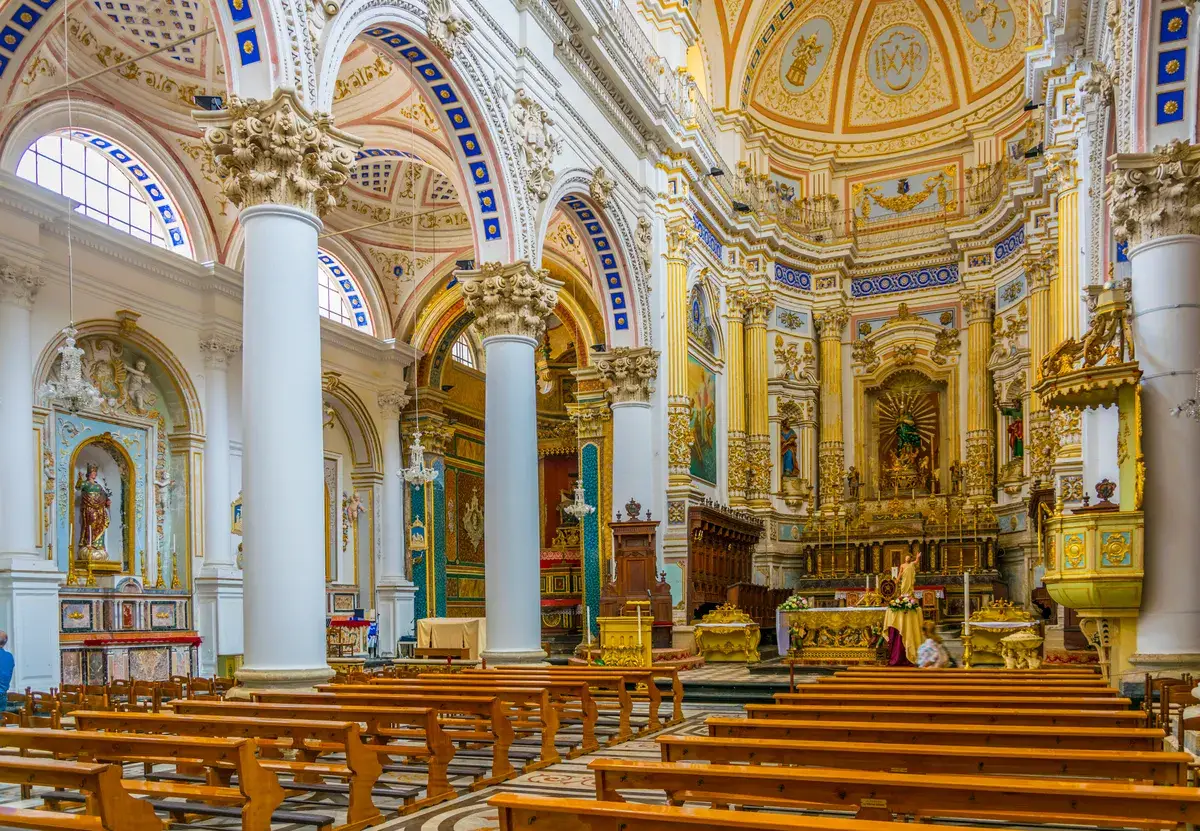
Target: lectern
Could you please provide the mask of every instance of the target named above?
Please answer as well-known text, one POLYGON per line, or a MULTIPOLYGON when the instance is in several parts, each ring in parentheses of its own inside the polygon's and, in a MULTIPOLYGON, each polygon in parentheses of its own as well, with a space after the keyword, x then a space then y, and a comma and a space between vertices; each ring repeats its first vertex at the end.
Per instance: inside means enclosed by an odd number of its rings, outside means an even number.
POLYGON ((619 512, 616 520, 608 523, 613 535, 613 555, 616 563, 615 571, 605 575, 606 583, 602 589, 600 601, 600 616, 617 617, 623 615, 627 601, 650 601, 650 612, 653 618, 653 648, 671 648, 672 604, 670 587, 657 569, 656 538, 659 521, 652 520, 649 513, 641 519, 641 505, 632 499, 624 506, 629 519, 621 520, 619 512))

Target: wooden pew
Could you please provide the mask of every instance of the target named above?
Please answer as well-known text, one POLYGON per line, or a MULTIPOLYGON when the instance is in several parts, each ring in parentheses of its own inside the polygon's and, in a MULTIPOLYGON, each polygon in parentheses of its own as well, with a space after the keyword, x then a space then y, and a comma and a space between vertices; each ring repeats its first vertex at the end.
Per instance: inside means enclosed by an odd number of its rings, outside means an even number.
MULTIPOLYGON (((632 697, 627 687, 631 680, 625 674, 615 673, 552 674, 548 672, 538 672, 534 670, 476 670, 472 669, 459 674, 463 678, 479 678, 486 688, 487 683, 494 684, 505 681, 527 679, 548 681, 563 680, 582 681, 588 683, 594 700, 598 692, 606 692, 616 697, 618 708, 618 726, 617 735, 605 742, 609 746, 632 739, 634 735, 632 727, 632 697)), ((429 677, 433 674, 423 673, 421 677, 429 677)))
POLYGON ((423 659, 468 660, 470 657, 471 647, 416 647, 414 650, 414 658, 423 659))
POLYGON ((1032 709, 994 707, 978 708, 942 708, 939 702, 929 702, 929 706, 890 707, 850 706, 829 707, 811 702, 807 705, 753 703, 744 705, 749 719, 761 719, 857 721, 917 724, 936 723, 1034 725, 1060 727, 1145 727, 1147 718, 1146 712, 1137 710, 1032 709))
MULTIPOLYGON (((313 792, 343 792, 326 786, 323 777, 334 777, 345 780, 348 803, 346 823, 337 827, 342 831, 355 831, 381 823, 385 819, 374 803, 373 796, 382 771, 377 755, 367 750, 360 738, 358 726, 351 721, 326 721, 236 718, 224 713, 214 716, 143 713, 113 713, 80 711, 75 714, 76 726, 81 730, 115 733, 145 733, 208 737, 252 739, 261 747, 294 752, 297 759, 259 758, 263 769, 293 776, 293 782, 281 783, 286 790, 313 792), (331 752, 344 754, 344 764, 320 759, 331 752)), ((410 804, 417 793, 414 788, 388 795, 410 804)))
POLYGON ((830 767, 926 774, 964 774, 1039 776, 1088 779, 1122 779, 1148 782, 1160 785, 1186 785, 1190 755, 1185 753, 1078 750, 1047 748, 1041 749, 967 746, 912 746, 896 743, 864 743, 723 738, 669 735, 657 738, 664 762, 698 761, 719 764, 772 764, 796 766, 830 767))
POLYGON ((853 667, 834 672, 832 677, 859 677, 867 675, 878 677, 892 677, 901 678, 911 676, 1026 679, 1059 679, 1092 680, 1102 679, 1096 671, 1064 669, 1040 669, 1036 670, 991 668, 983 667, 966 669, 959 667, 928 668, 905 667, 853 667))
POLYGON ((898 773, 819 768, 710 765, 687 765, 597 758, 588 765, 596 777, 597 798, 602 801, 622 801, 621 790, 663 790, 670 801, 699 800, 730 804, 820 807, 832 810, 857 809, 859 819, 888 820, 898 816, 1000 820, 1019 823, 1096 825, 1103 827, 1154 826, 1179 827, 1200 822, 1200 788, 1166 787, 1128 782, 898 773))
POLYGON ((994 684, 957 684, 923 683, 914 682, 890 684, 824 683, 805 683, 796 685, 796 692, 810 692, 817 695, 843 696, 863 693, 937 697, 983 695, 1051 696, 1060 698, 1075 697, 1117 697, 1117 691, 1111 688, 1091 687, 1078 688, 1040 685, 1036 686, 1002 686, 994 684))
MULTIPOLYGON (((36 728, 0 730, 0 747, 12 748, 26 754, 43 753, 54 757, 120 763, 168 764, 203 767, 209 771, 211 782, 228 782, 231 773, 239 778, 236 786, 165 781, 121 780, 126 791, 151 797, 149 803, 159 812, 202 814, 240 818, 244 831, 260 831, 269 827, 273 817, 277 820, 332 827, 332 818, 277 811, 285 796, 275 775, 259 765, 254 742, 244 739, 122 734, 36 728), (168 798, 180 798, 186 802, 164 802, 168 798)), ((66 795, 56 795, 56 801, 70 801, 66 795)))
POLYGON ((527 831, 531 828, 544 828, 556 831, 702 831, 895 831, 895 824, 807 815, 788 815, 740 812, 702 808, 685 808, 657 805, 594 802, 590 800, 545 798, 513 793, 501 793, 489 799, 489 805, 497 809, 500 831, 527 831))
POLYGON ((759 720, 710 717, 707 721, 710 736, 714 737, 853 742, 907 743, 913 745, 939 745, 1149 751, 1162 751, 1164 732, 1157 728, 1074 728, 1061 732, 1051 731, 1038 726, 946 724, 941 723, 913 725, 860 722, 759 720))
MULTIPOLYGON (((985 685, 1008 689, 1051 687, 1056 689, 1073 690, 1110 690, 1109 684, 1098 677, 1087 679, 1040 678, 1034 677, 1008 678, 993 677, 989 675, 947 676, 920 675, 893 679, 888 683, 916 683, 924 685, 963 686, 976 686, 985 685)), ((880 678, 875 675, 850 675, 820 678, 815 683, 829 685, 874 685, 880 683, 880 678)))
MULTIPOLYGON (((492 687, 487 693, 497 696, 510 710, 514 732, 538 732, 541 740, 540 755, 523 766, 522 771, 529 772, 547 767, 561 761, 555 741, 559 726, 558 712, 551 702, 549 692, 545 686, 507 684, 502 687, 492 687)), ((317 686, 317 692, 339 695, 388 695, 392 694, 457 695, 468 694, 477 687, 436 682, 422 683, 415 679, 388 679, 389 683, 371 684, 326 684, 317 686)))
POLYGON ((813 705, 818 703, 824 707, 847 707, 870 706, 879 708, 888 707, 908 707, 923 703, 934 704, 939 707, 947 708, 997 707, 1023 709, 1027 708, 1040 709, 1045 708, 1111 710, 1124 710, 1133 705, 1129 698, 1099 697, 1094 698, 1078 697, 982 695, 960 696, 944 696, 916 699, 911 695, 892 695, 854 694, 843 696, 819 695, 811 691, 794 693, 775 693, 774 698, 778 704, 801 705, 813 705))
MULTIPOLYGON (((670 681, 672 692, 672 715, 666 722, 666 726, 671 726, 683 721, 682 703, 683 699, 683 685, 679 678, 679 670, 677 666, 653 666, 648 669, 653 679, 665 679, 670 681)), ((569 665, 564 667, 554 666, 543 668, 553 673, 568 673, 582 669, 620 674, 625 668, 569 665)))
POLYGON ((449 783, 448 768, 454 757, 454 745, 439 724, 436 710, 431 707, 356 706, 349 703, 325 705, 314 705, 208 700, 176 701, 177 713, 223 717, 263 719, 343 720, 357 723, 366 742, 364 748, 386 758, 395 757, 420 760, 427 765, 426 798, 416 803, 420 808, 455 797, 456 793, 449 783), (401 738, 407 740, 403 745, 394 742, 401 738))
POLYGON ((517 775, 509 759, 509 751, 514 739, 513 727, 505 714, 503 703, 494 695, 486 696, 482 692, 477 696, 411 693, 384 696, 377 693, 364 695, 325 693, 255 693, 254 698, 261 703, 304 704, 357 707, 373 706, 431 708, 436 711, 443 728, 452 742, 486 743, 492 746, 491 776, 482 778, 475 782, 473 787, 477 789, 500 783, 517 775))
POLYGON ((67 829, 71 831, 162 831, 165 826, 151 806, 133 797, 123 786, 120 768, 111 764, 86 763, 40 758, 0 757, 0 782, 28 787, 36 786, 52 788, 55 793, 64 791, 86 794, 84 813, 69 813, 50 809, 42 810, 0 805, 0 826, 27 829, 67 829))

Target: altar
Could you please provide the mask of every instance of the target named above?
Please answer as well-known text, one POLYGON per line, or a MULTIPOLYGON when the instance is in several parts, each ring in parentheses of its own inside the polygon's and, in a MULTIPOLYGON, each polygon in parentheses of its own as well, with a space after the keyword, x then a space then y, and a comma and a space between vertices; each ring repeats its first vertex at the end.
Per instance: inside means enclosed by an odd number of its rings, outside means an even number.
POLYGON ((791 655, 806 664, 852 665, 857 664, 887 664, 887 644, 884 627, 887 606, 864 606, 866 607, 811 609, 795 611, 777 611, 776 620, 777 642, 780 656, 791 655))
POLYGON ((967 623, 963 624, 964 663, 965 667, 994 666, 1006 666, 1004 639, 1012 635, 1025 632, 1041 636, 1041 623, 1030 613, 1005 601, 997 601, 972 615, 967 623))

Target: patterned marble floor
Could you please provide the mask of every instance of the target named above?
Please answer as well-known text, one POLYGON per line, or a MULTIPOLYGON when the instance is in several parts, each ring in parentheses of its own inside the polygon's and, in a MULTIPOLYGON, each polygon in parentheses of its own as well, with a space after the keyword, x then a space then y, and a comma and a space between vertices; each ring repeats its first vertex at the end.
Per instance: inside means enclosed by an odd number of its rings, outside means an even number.
MULTIPOLYGON (((684 683, 704 683, 708 682, 779 685, 786 685, 788 681, 787 673, 753 673, 745 664, 735 663, 710 663, 694 670, 680 671, 679 676, 684 683)), ((796 683, 813 681, 820 676, 808 674, 796 673, 796 683)))

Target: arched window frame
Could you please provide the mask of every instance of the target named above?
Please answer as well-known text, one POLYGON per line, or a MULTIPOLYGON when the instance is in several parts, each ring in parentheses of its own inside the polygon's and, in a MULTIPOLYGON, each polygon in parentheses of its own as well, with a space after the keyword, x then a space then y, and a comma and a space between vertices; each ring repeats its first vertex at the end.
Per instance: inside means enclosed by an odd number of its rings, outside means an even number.
POLYGON ((338 292, 345 306, 345 315, 335 316, 326 312, 323 306, 321 311, 323 316, 361 332, 374 335, 375 330, 369 307, 365 297, 351 274, 336 257, 327 251, 318 249, 318 267, 331 281, 333 290, 338 292))
POLYGON ((464 331, 453 343, 451 349, 451 356, 453 360, 462 365, 471 369, 478 369, 478 367, 475 355, 475 351, 466 333, 464 331))
POLYGON ((15 169, 18 176, 39 186, 73 199, 79 204, 78 213, 142 240, 192 259, 194 255, 193 246, 174 199, 153 170, 136 156, 112 139, 89 131, 61 129, 48 132, 40 136, 25 149, 15 169), (84 149, 84 159, 90 149, 107 163, 105 181, 101 182, 85 161, 82 170, 68 165, 63 159, 62 147, 68 142, 79 145, 84 149), (113 194, 142 203, 148 210, 151 228, 136 228, 131 220, 112 213, 110 200, 113 194), (82 200, 69 195, 63 184, 63 172, 68 169, 84 178, 82 200), (51 187, 41 180, 42 164, 58 167, 59 187, 51 187), (40 150, 37 145, 49 137, 59 139, 59 158, 55 160, 40 150), (114 180, 113 171, 117 171, 126 186, 124 193, 114 180), (98 205, 102 187, 106 205, 98 205), (28 175, 28 165, 36 167, 33 176, 28 175), (149 235, 151 239, 145 240, 141 233, 149 235))

